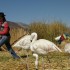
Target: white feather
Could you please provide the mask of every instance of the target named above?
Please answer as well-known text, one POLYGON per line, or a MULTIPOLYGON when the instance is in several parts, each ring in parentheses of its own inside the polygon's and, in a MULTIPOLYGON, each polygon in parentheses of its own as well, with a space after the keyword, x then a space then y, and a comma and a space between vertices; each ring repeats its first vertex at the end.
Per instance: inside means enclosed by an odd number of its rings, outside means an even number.
POLYGON ((30 46, 31 51, 36 52, 36 53, 42 53, 42 54, 45 54, 52 51, 60 51, 61 52, 61 50, 54 43, 48 40, 45 39, 39 39, 39 40, 37 40, 37 34, 36 33, 33 33, 31 34, 31 37, 33 37, 33 40, 30 46), (38 51, 38 50, 42 50, 42 51, 38 51), (44 52, 41 52, 44 51, 44 52), (44 52, 46 52, 44 53, 44 52))
POLYGON ((56 51, 60 51, 61 53, 61 51, 55 44, 48 40, 42 39, 40 39, 38 40, 33 43, 32 42, 30 49, 31 47, 31 51, 32 51, 39 54, 47 54, 49 52, 56 51))
POLYGON ((59 36, 54 39, 57 41, 59 40, 61 36, 59 36))
POLYGON ((32 36, 28 35, 25 35, 27 36, 24 36, 12 46, 15 47, 20 47, 24 49, 29 49, 30 43, 31 43, 30 38, 32 36))

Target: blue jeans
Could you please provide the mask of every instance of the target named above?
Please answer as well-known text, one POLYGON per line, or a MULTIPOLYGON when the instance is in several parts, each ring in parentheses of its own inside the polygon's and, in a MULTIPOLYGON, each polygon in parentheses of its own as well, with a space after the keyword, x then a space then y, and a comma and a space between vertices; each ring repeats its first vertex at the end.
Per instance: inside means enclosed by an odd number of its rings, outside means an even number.
POLYGON ((7 49, 13 57, 14 58, 20 58, 15 52, 12 48, 10 44, 10 36, 2 36, 2 38, 0 38, 0 48, 4 43, 6 45, 7 49))

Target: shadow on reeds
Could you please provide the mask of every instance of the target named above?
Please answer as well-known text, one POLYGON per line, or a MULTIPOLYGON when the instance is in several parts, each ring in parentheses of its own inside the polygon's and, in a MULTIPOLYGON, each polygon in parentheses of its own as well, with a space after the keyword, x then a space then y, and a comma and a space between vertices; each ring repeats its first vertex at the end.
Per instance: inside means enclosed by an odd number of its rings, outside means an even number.
MULTIPOLYGON (((27 55, 21 55, 21 58, 27 58, 27 55)), ((28 54, 28 56, 29 56, 29 55, 28 54)))

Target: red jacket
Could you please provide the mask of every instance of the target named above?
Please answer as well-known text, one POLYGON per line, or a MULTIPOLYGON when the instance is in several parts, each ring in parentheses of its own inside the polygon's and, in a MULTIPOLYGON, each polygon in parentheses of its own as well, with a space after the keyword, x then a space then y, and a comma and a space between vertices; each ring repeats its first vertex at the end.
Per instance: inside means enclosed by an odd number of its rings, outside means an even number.
POLYGON ((0 24, 0 35, 5 35, 9 33, 9 26, 7 22, 2 23, 4 24, 0 24))

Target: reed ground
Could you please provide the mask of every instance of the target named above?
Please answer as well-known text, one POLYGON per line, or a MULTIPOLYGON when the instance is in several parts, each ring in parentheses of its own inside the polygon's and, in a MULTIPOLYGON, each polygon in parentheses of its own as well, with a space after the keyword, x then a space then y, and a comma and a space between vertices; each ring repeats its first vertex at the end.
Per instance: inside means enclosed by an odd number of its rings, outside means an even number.
MULTIPOLYGON (((56 52, 52 52, 54 53, 50 53, 46 54, 48 55, 48 59, 47 56, 44 56, 44 69, 47 70, 70 70, 70 54, 66 53, 61 52, 63 53, 56 52), (48 60, 49 57, 50 63, 48 60)), ((16 52, 19 56, 21 56, 22 59, 18 59, 18 60, 13 59, 11 55, 6 51, 0 51, 0 70, 27 70, 26 63, 26 55, 25 50, 21 51, 23 50, 16 52)), ((29 57, 27 62, 29 66, 29 70, 35 70, 35 68, 34 63, 35 59, 32 55, 31 50, 29 53, 29 57)), ((39 70, 42 70, 42 56, 40 56, 39 59, 39 70)))

